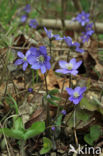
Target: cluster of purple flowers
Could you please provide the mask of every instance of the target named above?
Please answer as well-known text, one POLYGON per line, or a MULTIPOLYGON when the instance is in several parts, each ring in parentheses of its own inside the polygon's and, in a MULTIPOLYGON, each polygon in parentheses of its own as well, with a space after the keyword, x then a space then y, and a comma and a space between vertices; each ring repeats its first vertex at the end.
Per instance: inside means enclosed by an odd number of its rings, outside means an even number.
POLYGON ((90 37, 94 32, 93 27, 93 23, 89 23, 90 21, 89 16, 90 18, 90 14, 89 13, 85 13, 83 10, 80 14, 79 13, 75 19, 76 20, 82 25, 80 26, 85 26, 85 32, 82 32, 82 34, 81 39, 83 43, 88 42, 88 41, 90 37))
POLYGON ((68 46, 74 49, 75 49, 76 52, 83 53, 84 51, 84 50, 80 48, 80 43, 76 42, 73 43, 72 40, 72 38, 68 36, 69 37, 65 37, 64 35, 64 40, 68 46))
POLYGON ((31 64, 31 68, 36 70, 40 69, 42 73, 44 73, 51 68, 50 60, 50 56, 47 55, 47 51, 45 46, 40 46, 39 49, 35 48, 36 47, 32 47, 26 52, 25 56, 22 52, 18 52, 17 54, 20 59, 17 59, 15 63, 15 65, 19 65, 23 64, 23 70, 25 71, 29 63, 30 66, 31 64))
MULTIPOLYGON (((22 23, 26 22, 29 14, 31 10, 31 8, 30 4, 28 4, 24 7, 23 12, 24 10, 25 14, 21 16, 21 21, 22 23)), ((36 29, 38 25, 38 21, 37 23, 36 19, 31 19, 29 22, 29 26, 34 29, 36 29)))
MULTIPOLYGON (((56 71, 57 73, 68 74, 74 75, 74 76, 78 74, 78 68, 81 66, 82 62, 83 61, 78 61, 77 63, 75 58, 72 58, 69 63, 63 60, 61 60, 60 59, 59 64, 61 68, 62 69, 57 69, 56 71)), ((65 35, 62 39, 59 35, 55 35, 51 33, 53 32, 50 30, 49 32, 46 28, 45 26, 44 29, 49 39, 52 40, 54 38, 56 40, 60 40, 64 39, 64 40, 69 47, 74 48, 75 46, 75 51, 82 53, 84 52, 84 50, 80 48, 80 44, 78 42, 74 42, 73 44, 72 39, 72 38, 68 36, 69 37, 65 37, 65 35)), ((70 88, 67 88, 68 93, 71 97, 69 99, 71 102, 72 100, 74 104, 78 104, 82 98, 83 97, 82 95, 83 93, 86 89, 86 87, 81 88, 81 86, 80 88, 79 86, 75 88, 74 91, 70 88)), ((64 113, 64 114, 66 113, 63 109, 62 114, 64 113)), ((54 127, 52 127, 52 130, 54 130, 54 127)), ((86 23, 84 22, 85 23, 81 25, 83 25, 86 23)), ((86 20, 87 22, 89 21, 87 20, 86 20)))
POLYGON ((57 34, 56 35, 52 34, 52 31, 50 30, 48 31, 45 26, 44 29, 46 33, 46 34, 51 41, 52 39, 59 40, 64 40, 66 43, 70 48, 74 48, 76 52, 83 53, 84 51, 84 50, 80 48, 80 44, 78 42, 74 42, 73 44, 72 39, 72 38, 68 36, 66 37, 64 36, 63 38, 61 37, 57 34))
MULTIPOLYGON (((61 68, 62 69, 57 69, 56 72, 64 74, 71 74, 75 76, 75 74, 76 76, 78 72, 77 68, 78 69, 82 63, 82 61, 78 61, 77 63, 75 58, 73 58, 73 60, 72 58, 68 64, 66 61, 61 60, 60 59, 59 64, 61 68)), ((82 87, 82 88, 78 86, 78 88, 77 86, 74 90, 71 88, 66 88, 66 90, 70 96, 69 99, 71 101, 75 104, 78 104, 82 98, 84 96, 82 95, 86 89, 86 87, 82 87)))

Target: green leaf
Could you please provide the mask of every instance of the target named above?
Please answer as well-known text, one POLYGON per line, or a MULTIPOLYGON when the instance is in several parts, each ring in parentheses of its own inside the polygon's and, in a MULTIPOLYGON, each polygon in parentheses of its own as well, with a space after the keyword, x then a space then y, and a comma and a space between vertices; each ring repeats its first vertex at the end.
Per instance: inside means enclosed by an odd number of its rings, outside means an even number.
POLYGON ((22 119, 23 118, 19 117, 15 116, 17 117, 13 117, 14 127, 15 130, 23 130, 24 128, 23 124, 22 119))
POLYGON ((3 132, 6 136, 17 139, 23 139, 24 137, 24 132, 20 130, 11 129, 5 128, 1 128, 0 130, 0 134, 3 134, 3 132))
POLYGON ((101 133, 101 127, 98 125, 92 125, 94 126, 90 127, 90 135, 93 141, 95 141, 100 137, 101 133))
POLYGON ((77 113, 76 113, 79 120, 86 122, 88 119, 89 121, 90 116, 91 115, 87 112, 83 110, 79 110, 79 112, 77 109, 77 113))
POLYGON ((18 107, 18 106, 15 100, 12 96, 9 95, 10 100, 12 101, 14 105, 12 106, 15 108, 16 114, 19 114, 18 107))
POLYGON ((26 140, 32 137, 34 137, 45 131, 45 122, 41 121, 40 121, 33 123, 31 127, 30 128, 26 130, 26 132, 24 136, 24 140, 26 140))
POLYGON ((55 106, 58 106, 58 104, 50 99, 47 99, 47 101, 51 104, 55 106))
POLYGON ((60 98, 55 96, 51 96, 51 99, 58 101, 62 99, 60 98))
POLYGON ((61 113, 56 120, 55 122, 56 128, 55 133, 55 137, 58 137, 60 133, 61 129, 61 124, 63 115, 61 113))
POLYGON ((52 148, 52 144, 51 140, 45 137, 43 137, 43 147, 40 151, 41 156, 43 154, 44 154, 48 153, 51 149, 52 148))
MULTIPOLYGON (((76 118, 75 123, 78 129, 79 128, 85 126, 88 122, 88 121, 92 115, 92 113, 90 114, 91 113, 86 110, 83 110, 79 108, 77 108, 75 114, 76 118)), ((68 122, 67 123, 70 128, 74 127, 74 113, 71 112, 70 116, 69 114, 68 122)))
POLYGON ((90 111, 94 111, 98 109, 98 106, 96 105, 97 104, 92 101, 90 101, 85 97, 83 97, 80 103, 80 108, 82 109, 86 109, 90 111))
POLYGON ((50 93, 48 94, 52 95, 57 94, 59 92, 58 89, 54 89, 48 92, 50 93))
POLYGON ((92 146, 93 145, 93 141, 90 135, 91 134, 86 134, 84 137, 85 142, 92 146))

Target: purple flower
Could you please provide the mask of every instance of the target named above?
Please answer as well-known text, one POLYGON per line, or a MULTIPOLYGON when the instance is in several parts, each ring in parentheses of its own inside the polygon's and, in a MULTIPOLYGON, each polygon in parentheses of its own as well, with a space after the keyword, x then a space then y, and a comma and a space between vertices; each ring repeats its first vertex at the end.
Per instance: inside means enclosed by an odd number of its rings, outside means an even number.
POLYGON ((38 24, 36 20, 37 19, 31 19, 29 23, 29 26, 35 29, 37 28, 38 24))
POLYGON ((51 128, 52 131, 55 131, 55 127, 53 125, 51 128))
POLYGON ((23 64, 23 70, 25 71, 28 65, 28 56, 29 56, 31 52, 32 51, 28 50, 25 55, 21 52, 19 51, 17 54, 19 58, 20 56, 20 59, 17 59, 15 63, 16 66, 23 64))
POLYGON ((66 90, 70 96, 69 99, 69 100, 75 104, 78 104, 81 100, 83 97, 82 93, 83 94, 86 90, 86 87, 82 87, 82 88, 78 86, 78 88, 77 86, 74 90, 71 88, 66 88, 66 90))
POLYGON ((59 61, 59 64, 62 69, 57 69, 56 72, 64 74, 69 74, 76 75, 78 72, 78 70, 77 70, 80 66, 82 63, 82 61, 76 62, 76 60, 74 57, 73 60, 72 58, 68 64, 66 61, 62 60, 59 61))
POLYGON ((53 35, 51 30, 48 31, 45 26, 44 29, 46 33, 46 35, 47 35, 49 39, 53 38, 53 35))
POLYGON ((91 36, 94 32, 93 28, 92 30, 93 26, 93 23, 89 23, 91 24, 87 24, 85 30, 86 28, 86 34, 91 36))
POLYGON ((66 115, 66 110, 62 110, 61 113, 61 114, 66 115))
POLYGON ((33 88, 28 88, 28 92, 32 93, 33 92, 33 88))
POLYGON ((84 51, 85 50, 80 48, 80 43, 76 42, 74 42, 73 45, 74 46, 76 47, 75 51, 78 52, 83 53, 84 51))
POLYGON ((90 14, 89 13, 85 13, 83 10, 80 14, 79 13, 75 19, 76 20, 83 26, 87 23, 89 22, 89 18, 90 14))
POLYGON ((24 9, 25 12, 28 13, 30 12, 31 8, 30 4, 27 4, 24 9))
POLYGON ((82 33, 81 39, 83 43, 88 42, 88 41, 90 37, 87 33, 83 32, 82 33))
POLYGON ((51 97, 48 93, 47 98, 48 99, 52 98, 51 97))
POLYGON ((56 39, 54 40, 62 40, 64 38, 62 38, 57 34, 52 36, 56 39))
POLYGON ((23 24, 27 19, 27 15, 22 15, 20 20, 23 24))
POLYGON ((32 65, 31 68, 37 70, 37 69, 41 69, 41 72, 44 73, 45 73, 48 68, 48 71, 51 67, 50 60, 50 56, 47 55, 47 51, 45 46, 40 46, 39 50, 35 48, 32 48, 31 51, 32 51, 30 56, 28 58, 28 62, 32 65))
POLYGON ((66 43, 69 47, 73 46, 72 39, 72 38, 68 36, 68 37, 63 36, 65 37, 63 38, 66 43))
POLYGON ((61 38, 58 34, 54 35, 52 32, 52 30, 50 30, 48 31, 45 26, 44 29, 46 33, 46 35, 47 35, 49 39, 53 39, 54 38, 56 40, 62 40, 64 38, 61 38))

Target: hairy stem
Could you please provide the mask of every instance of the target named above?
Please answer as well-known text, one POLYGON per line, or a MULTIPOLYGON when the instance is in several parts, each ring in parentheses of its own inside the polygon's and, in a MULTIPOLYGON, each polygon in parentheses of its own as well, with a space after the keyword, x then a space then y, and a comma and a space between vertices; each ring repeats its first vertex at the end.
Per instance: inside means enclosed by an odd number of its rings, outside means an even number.
POLYGON ((24 151, 25 141, 23 139, 20 143, 20 155, 22 156, 26 156, 25 149, 24 151))
POLYGON ((78 140, 76 130, 76 108, 74 104, 74 136, 76 145, 78 148, 78 140))
MULTIPOLYGON (((46 121, 47 127, 48 127, 50 123, 50 106, 48 101, 46 107, 47 117, 46 121)), ((47 82, 46 76, 48 75, 44 74, 45 80, 46 92, 47 96, 48 95, 48 91, 47 82)))

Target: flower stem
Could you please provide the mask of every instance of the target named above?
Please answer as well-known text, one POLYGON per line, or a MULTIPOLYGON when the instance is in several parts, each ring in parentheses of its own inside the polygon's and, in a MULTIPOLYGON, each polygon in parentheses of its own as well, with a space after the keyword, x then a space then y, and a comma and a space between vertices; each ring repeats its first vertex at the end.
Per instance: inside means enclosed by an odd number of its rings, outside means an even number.
MULTIPOLYGON (((46 107, 47 117, 46 121, 47 127, 48 127, 50 123, 50 106, 48 101, 46 107)), ((46 92, 47 96, 48 94, 48 90, 47 83, 47 79, 46 78, 47 74, 44 74, 45 80, 46 92)))
POLYGON ((50 53, 51 60, 52 58, 52 54, 51 49, 52 45, 52 41, 53 40, 49 39, 49 43, 50 53))
POLYGON ((22 156, 26 156, 24 148, 25 145, 25 141, 23 139, 20 143, 20 155, 22 156))
POLYGON ((74 136, 76 145, 78 148, 78 140, 76 130, 76 106, 74 104, 74 136))

